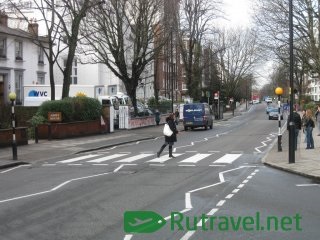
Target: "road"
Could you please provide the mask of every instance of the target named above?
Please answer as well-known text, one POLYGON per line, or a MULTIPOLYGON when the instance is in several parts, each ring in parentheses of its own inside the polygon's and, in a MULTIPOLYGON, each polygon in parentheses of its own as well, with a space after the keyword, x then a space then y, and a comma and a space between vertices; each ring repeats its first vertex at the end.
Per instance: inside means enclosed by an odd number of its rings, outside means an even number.
MULTIPOLYGON (((320 194, 320 186, 309 179, 265 167, 261 162, 277 136, 278 123, 267 119, 264 104, 257 104, 246 114, 227 121, 216 122, 213 129, 207 131, 200 129, 179 133, 178 141, 174 146, 174 159, 168 158, 167 148, 159 159, 155 155, 163 142, 163 138, 140 142, 79 154, 49 161, 45 159, 33 165, 4 170, 0 174, 0 230, 1 240, 58 239, 96 240, 133 239, 312 239, 318 239, 318 227, 320 223, 318 201, 320 194), (159 227, 157 231, 150 233, 125 232, 124 226, 138 226, 155 219, 138 215, 124 222, 124 213, 131 211, 151 211, 160 215, 166 223, 162 228, 157 221, 148 229, 159 227)), ((148 231, 147 227, 135 231, 148 231)))

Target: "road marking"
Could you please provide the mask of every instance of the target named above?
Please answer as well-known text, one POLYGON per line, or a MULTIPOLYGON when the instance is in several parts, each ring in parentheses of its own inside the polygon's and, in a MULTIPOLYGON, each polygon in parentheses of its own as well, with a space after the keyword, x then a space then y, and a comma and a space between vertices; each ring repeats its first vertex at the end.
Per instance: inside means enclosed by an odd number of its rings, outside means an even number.
POLYGON ((136 161, 153 155, 155 154, 140 154, 138 155, 127 158, 117 161, 115 162, 123 162, 128 163, 136 161))
POLYGON ((166 165, 164 164, 149 164, 149 166, 155 166, 164 167, 166 165))
POLYGON ((7 170, 0 172, 1 173, 6 173, 19 168, 24 167, 28 167, 32 165, 28 164, 26 165, 20 165, 16 167, 11 168, 7 170))
POLYGON ((94 166, 108 166, 110 164, 91 164, 94 166))
POLYGON ((177 166, 182 167, 196 167, 196 165, 189 165, 185 164, 181 164, 177 166))
POLYGON ((241 189, 242 188, 244 187, 244 184, 240 184, 237 188, 241 189))
POLYGON ((217 160, 212 163, 226 163, 230 164, 241 156, 243 154, 227 154, 217 160))
POLYGON ((205 158, 210 156, 212 154, 197 154, 184 160, 179 162, 180 163, 196 163, 204 159, 205 158))
POLYGON ((223 205, 225 205, 223 204, 227 201, 225 200, 221 200, 215 205, 219 207, 223 205))
POLYGON ((241 183, 245 183, 243 184, 248 183, 249 180, 245 180, 241 183))
MULTIPOLYGON (((163 163, 171 159, 173 159, 168 156, 169 155, 165 155, 158 158, 155 158, 151 160, 150 160, 146 162, 159 163, 163 163)), ((184 155, 182 154, 175 154, 176 158, 177 157, 181 155, 184 155)))
POLYGON ((234 195, 235 194, 230 194, 225 197, 227 199, 231 199, 234 195))
POLYGON ((234 193, 234 194, 238 192, 239 192, 240 189, 235 189, 231 192, 234 193))
POLYGON ((211 167, 225 167, 227 165, 208 165, 211 167))
POLYGON ((307 186, 320 186, 320 184, 297 184, 296 186, 300 187, 307 186))
POLYGON ((99 163, 110 160, 121 157, 128 155, 125 153, 121 154, 115 154, 108 156, 107 156, 100 158, 88 161, 86 162, 93 163, 99 163))
POLYGON ((121 164, 120 166, 113 171, 115 173, 119 171, 119 170, 125 166, 135 166, 138 164, 121 164))
POLYGON ((93 154, 89 154, 89 155, 79 157, 73 158, 66 160, 56 162, 59 163, 68 163, 84 160, 90 158, 96 157, 100 155, 93 154))
POLYGON ((72 182, 81 180, 86 179, 102 176, 110 174, 110 172, 106 172, 108 173, 104 173, 93 175, 91 175, 83 177, 71 179, 62 183, 55 187, 51 189, 44 191, 35 193, 12 198, 8 199, 0 200, 0 204, 3 203, 17 200, 27 198, 33 197, 39 195, 47 194, 48 193, 53 192, 68 184, 72 182))

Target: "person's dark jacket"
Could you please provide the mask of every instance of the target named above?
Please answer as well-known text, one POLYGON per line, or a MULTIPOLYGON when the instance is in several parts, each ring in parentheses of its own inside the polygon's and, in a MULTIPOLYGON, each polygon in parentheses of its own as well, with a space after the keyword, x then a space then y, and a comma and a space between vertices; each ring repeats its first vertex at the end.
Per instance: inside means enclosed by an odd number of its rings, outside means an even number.
POLYGON ((177 128, 176 130, 176 125, 173 119, 169 117, 168 118, 167 116, 166 121, 173 133, 170 137, 166 136, 165 137, 165 141, 168 142, 176 142, 177 140, 176 134, 178 133, 177 128))
MULTIPOLYGON (((300 116, 297 112, 293 112, 293 121, 295 125, 295 128, 301 130, 302 125, 302 121, 300 116)), ((289 131, 289 127, 290 115, 288 117, 287 128, 289 131)))

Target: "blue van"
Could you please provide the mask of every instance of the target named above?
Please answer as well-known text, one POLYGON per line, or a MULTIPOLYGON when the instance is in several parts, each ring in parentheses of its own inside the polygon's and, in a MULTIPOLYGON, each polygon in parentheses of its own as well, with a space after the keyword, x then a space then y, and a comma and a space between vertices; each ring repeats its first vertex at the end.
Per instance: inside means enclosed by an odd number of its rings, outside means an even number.
POLYGON ((185 131, 187 131, 189 127, 193 129, 197 127, 204 127, 207 131, 208 127, 213 128, 213 113, 208 103, 192 103, 190 104, 185 104, 183 107, 183 122, 185 131))

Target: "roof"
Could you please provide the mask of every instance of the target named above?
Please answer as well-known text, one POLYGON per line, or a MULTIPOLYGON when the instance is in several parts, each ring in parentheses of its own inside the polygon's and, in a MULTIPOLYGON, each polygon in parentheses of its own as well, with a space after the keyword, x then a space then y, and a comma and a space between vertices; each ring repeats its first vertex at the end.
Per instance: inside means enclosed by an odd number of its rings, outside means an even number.
MULTIPOLYGON (((0 25, 0 34, 4 34, 17 37, 28 38, 26 39, 34 40, 34 36, 30 33, 22 30, 20 29, 16 29, 3 26, 0 25)), ((43 36, 39 36, 38 39, 40 41, 44 42, 48 42, 48 38, 43 36)))

